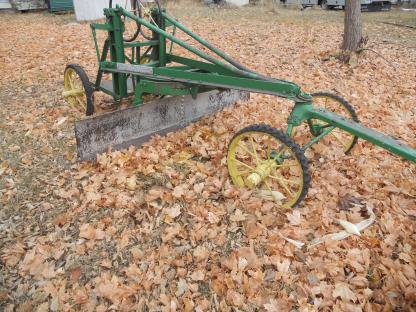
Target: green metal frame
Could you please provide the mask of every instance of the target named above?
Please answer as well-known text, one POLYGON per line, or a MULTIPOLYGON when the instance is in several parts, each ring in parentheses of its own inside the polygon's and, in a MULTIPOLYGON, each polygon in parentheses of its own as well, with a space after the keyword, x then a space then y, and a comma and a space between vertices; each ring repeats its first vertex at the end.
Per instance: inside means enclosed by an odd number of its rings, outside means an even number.
POLYGON ((296 103, 288 119, 287 135, 291 135, 294 127, 314 119, 323 121, 328 124, 309 142, 302 147, 306 149, 315 144, 334 129, 339 128, 353 135, 368 141, 404 158, 416 163, 416 150, 409 147, 387 136, 324 109, 316 108, 312 105, 312 96, 302 92, 299 86, 291 82, 266 77, 245 67, 191 31, 164 11, 157 8, 152 9, 151 13, 152 19, 155 23, 132 14, 119 6, 115 8, 104 9, 106 24, 91 24, 99 66, 97 77, 94 86, 96 90, 100 90, 112 96, 117 100, 134 95, 133 105, 140 105, 144 94, 171 95, 180 95, 191 94, 194 98, 201 92, 214 89, 235 89, 258 93, 270 94, 290 99, 296 103), (130 42, 123 42, 124 23, 122 17, 130 19, 152 31, 152 39, 130 42), (209 50, 212 54, 207 54, 177 37, 176 32, 177 28, 209 50), (175 44, 191 52, 204 61, 179 56, 172 53, 172 49, 175 44), (100 52, 95 30, 103 30, 109 32, 101 53, 100 52), (102 86, 102 73, 112 73, 112 89, 107 89, 102 86), (133 85, 133 91, 128 93, 128 78, 133 85), (144 58, 150 56, 150 63, 140 64, 144 58), (132 56, 128 58, 125 49, 132 49, 132 56), (167 27, 174 27, 172 32, 167 31, 167 27), (141 48, 147 48, 145 52, 141 54, 141 48), (167 41, 171 42, 167 52, 167 41))

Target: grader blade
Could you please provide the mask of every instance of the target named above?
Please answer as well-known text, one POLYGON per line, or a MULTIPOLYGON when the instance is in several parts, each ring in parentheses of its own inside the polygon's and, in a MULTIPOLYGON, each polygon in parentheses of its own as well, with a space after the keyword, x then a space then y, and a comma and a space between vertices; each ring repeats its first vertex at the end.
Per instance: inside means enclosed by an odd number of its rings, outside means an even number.
POLYGON ((233 105, 238 101, 246 101, 249 97, 249 93, 241 91, 232 90, 212 91, 199 94, 196 100, 189 96, 168 97, 138 106, 125 109, 98 116, 94 118, 82 120, 75 122, 75 133, 77 145, 78 157, 82 160, 95 160, 97 154, 104 152, 111 146, 112 150, 117 150, 126 148, 132 145, 139 146, 151 138, 155 134, 163 135, 169 132, 182 128, 191 123, 196 121, 204 116, 210 115, 220 111, 227 106, 233 105))

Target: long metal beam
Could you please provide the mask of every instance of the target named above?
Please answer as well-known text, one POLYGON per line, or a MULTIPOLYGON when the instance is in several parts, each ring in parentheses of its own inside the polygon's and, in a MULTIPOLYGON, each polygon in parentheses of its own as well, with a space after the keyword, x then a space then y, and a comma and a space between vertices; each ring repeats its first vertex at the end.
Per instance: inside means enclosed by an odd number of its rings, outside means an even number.
POLYGON ((365 127, 360 124, 341 116, 321 108, 317 108, 309 107, 309 113, 312 118, 321 120, 331 125, 346 131, 351 134, 365 140, 370 142, 391 152, 415 163, 416 163, 416 150, 386 135, 372 129, 365 127))
POLYGON ((104 71, 139 75, 148 78, 155 78, 168 81, 173 81, 187 83, 197 85, 204 85, 227 89, 234 89, 258 93, 270 94, 291 99, 296 98, 296 94, 300 88, 296 85, 292 84, 287 84, 283 82, 279 83, 250 78, 240 77, 233 77, 212 73, 205 73, 191 72, 183 70, 174 69, 167 67, 151 67, 143 65, 124 64, 112 62, 102 62, 99 68, 104 71))

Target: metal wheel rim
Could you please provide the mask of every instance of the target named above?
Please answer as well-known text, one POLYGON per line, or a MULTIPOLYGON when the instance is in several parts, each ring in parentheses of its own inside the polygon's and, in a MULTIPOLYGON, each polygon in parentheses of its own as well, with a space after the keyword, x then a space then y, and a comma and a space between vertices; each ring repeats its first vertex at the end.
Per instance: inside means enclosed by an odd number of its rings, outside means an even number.
MULTIPOLYGON (((322 107, 328 109, 328 101, 332 101, 336 103, 339 110, 335 110, 329 109, 329 110, 333 112, 341 115, 350 119, 354 119, 350 112, 339 100, 329 96, 325 95, 313 95, 314 106, 318 107, 322 107), (325 99, 325 105, 323 106, 316 105, 316 99, 325 99)), ((348 133, 338 128, 334 128, 328 136, 331 136, 342 145, 344 152, 348 152, 355 142, 355 136, 348 133)), ((312 124, 328 125, 327 123, 317 120, 311 120, 312 124)))
POLYGON ((304 176, 301 163, 287 145, 279 140, 273 135, 263 132, 249 131, 240 134, 234 138, 230 144, 227 159, 228 168, 233 182, 237 186, 250 188, 248 181, 248 175, 256 171, 255 163, 258 166, 266 161, 270 161, 271 152, 275 151, 271 144, 265 148, 260 146, 262 142, 257 141, 260 135, 263 141, 274 142, 275 149, 280 148, 284 149, 277 153, 288 154, 288 158, 278 165, 277 163, 268 176, 257 188, 257 193, 261 198, 271 199, 276 202, 280 202, 284 208, 292 207, 297 201, 301 195, 304 184, 304 176), (241 142, 245 141, 254 142, 255 147, 249 145, 242 147, 241 142), (293 173, 293 168, 298 171, 295 181, 291 179, 290 174, 293 173), (276 199, 282 195, 286 198, 284 199, 276 199), (256 154, 259 162, 256 161, 256 154))
POLYGON ((75 70, 71 68, 67 68, 64 75, 64 96, 72 108, 81 113, 85 113, 87 106, 87 99, 85 89, 81 79, 75 70), (74 92, 73 93, 68 92, 74 92))

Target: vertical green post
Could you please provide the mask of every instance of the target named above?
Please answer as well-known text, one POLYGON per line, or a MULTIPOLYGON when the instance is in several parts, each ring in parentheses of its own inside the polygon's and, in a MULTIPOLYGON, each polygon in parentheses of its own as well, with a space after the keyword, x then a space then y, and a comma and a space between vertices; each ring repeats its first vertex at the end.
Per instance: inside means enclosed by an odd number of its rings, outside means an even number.
MULTIPOLYGON (((158 35, 159 39, 159 66, 163 67, 166 66, 167 61, 166 50, 166 37, 161 34, 158 35)), ((159 28, 163 30, 165 30, 165 19, 162 15, 161 12, 158 12, 158 16, 159 28)))
MULTIPOLYGON (((119 63, 124 63, 125 59, 123 37, 123 24, 120 16, 113 10, 108 10, 109 13, 108 20, 111 25, 110 36, 111 40, 110 45, 110 53, 111 61, 119 63)), ((116 96, 115 98, 116 100, 127 96, 127 83, 126 74, 120 73, 113 73, 113 91, 116 96)))

